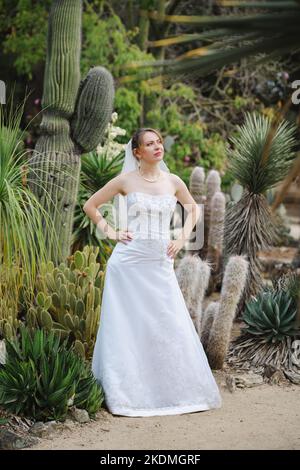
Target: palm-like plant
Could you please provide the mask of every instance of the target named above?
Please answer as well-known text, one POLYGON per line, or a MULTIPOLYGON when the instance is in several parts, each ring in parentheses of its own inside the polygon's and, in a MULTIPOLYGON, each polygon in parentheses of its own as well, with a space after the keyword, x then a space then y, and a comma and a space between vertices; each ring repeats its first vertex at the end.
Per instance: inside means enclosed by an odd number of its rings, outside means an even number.
POLYGON ((26 175, 26 167, 28 160, 28 153, 23 147, 24 131, 20 131, 20 123, 23 112, 24 102, 15 109, 12 100, 6 109, 0 105, 0 279, 9 279, 8 270, 13 266, 18 268, 19 276, 14 276, 14 282, 7 287, 6 292, 15 295, 14 288, 18 288, 18 284, 22 284, 24 275, 26 272, 26 285, 32 289, 40 262, 47 259, 47 252, 42 224, 43 220, 50 234, 53 226, 50 218, 28 186, 28 179, 26 175))
POLYGON ((235 149, 228 154, 232 174, 244 188, 243 196, 239 201, 228 206, 225 222, 225 247, 226 255, 247 255, 249 260, 249 273, 246 287, 240 308, 249 297, 256 294, 261 284, 260 269, 260 263, 257 255, 259 250, 268 248, 274 240, 276 232, 269 206, 264 193, 285 177, 293 161, 294 155, 293 148, 296 142, 294 136, 295 128, 286 121, 282 121, 277 128, 272 128, 272 122, 267 117, 256 114, 247 113, 244 125, 238 127, 239 136, 231 139, 235 149))

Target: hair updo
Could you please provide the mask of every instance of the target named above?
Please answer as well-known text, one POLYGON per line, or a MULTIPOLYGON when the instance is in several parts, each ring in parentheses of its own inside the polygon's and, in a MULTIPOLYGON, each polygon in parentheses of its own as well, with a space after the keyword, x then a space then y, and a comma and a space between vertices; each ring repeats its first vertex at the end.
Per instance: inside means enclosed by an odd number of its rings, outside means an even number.
POLYGON ((142 137, 144 134, 146 132, 151 131, 149 132, 154 132, 161 140, 163 143, 163 139, 159 131, 155 129, 151 128, 140 128, 133 134, 132 139, 132 152, 135 158, 137 158, 134 153, 134 149, 138 148, 142 142, 142 137))

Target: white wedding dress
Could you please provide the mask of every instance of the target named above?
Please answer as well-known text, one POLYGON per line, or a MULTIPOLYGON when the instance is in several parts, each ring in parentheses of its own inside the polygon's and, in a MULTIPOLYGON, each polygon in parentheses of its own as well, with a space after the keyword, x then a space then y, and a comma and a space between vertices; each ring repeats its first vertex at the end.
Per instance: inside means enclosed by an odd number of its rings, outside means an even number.
POLYGON ((120 242, 116 244, 107 264, 102 300, 100 322, 92 362, 92 370, 95 377, 102 385, 108 410, 113 414, 127 416, 150 416, 182 414, 221 407, 221 396, 199 338, 187 308, 175 274, 174 259, 167 255, 167 247, 170 240, 170 222, 176 206, 177 198, 170 194, 153 195, 140 192, 133 192, 126 195, 128 214, 128 230, 132 231, 134 238, 126 245, 120 242))

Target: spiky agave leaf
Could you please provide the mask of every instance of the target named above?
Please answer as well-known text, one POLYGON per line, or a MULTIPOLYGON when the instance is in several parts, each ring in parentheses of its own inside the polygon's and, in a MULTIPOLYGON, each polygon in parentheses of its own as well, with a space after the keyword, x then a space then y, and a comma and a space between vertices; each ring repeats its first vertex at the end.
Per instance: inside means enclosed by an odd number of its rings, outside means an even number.
POLYGON ((242 332, 251 335, 262 337, 268 342, 272 342, 274 343, 283 340, 285 336, 291 336, 300 335, 300 330, 295 329, 295 320, 297 311, 293 305, 292 299, 287 292, 282 291, 278 292, 274 291, 263 291, 257 298, 247 303, 246 308, 243 315, 243 319, 247 326, 242 328, 242 332))

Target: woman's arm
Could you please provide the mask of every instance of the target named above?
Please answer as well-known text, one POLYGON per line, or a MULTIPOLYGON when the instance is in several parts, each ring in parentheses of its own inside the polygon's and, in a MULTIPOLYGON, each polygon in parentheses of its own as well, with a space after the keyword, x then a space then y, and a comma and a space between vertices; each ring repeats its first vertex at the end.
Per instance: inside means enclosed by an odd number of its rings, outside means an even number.
POLYGON ((114 228, 109 225, 101 214, 98 210, 99 206, 103 205, 112 199, 117 193, 122 193, 123 189, 123 185, 124 175, 118 175, 107 183, 99 190, 90 197, 85 203, 83 207, 84 211, 87 215, 106 236, 111 239, 116 240, 117 238, 117 233, 114 228))
POLYGON ((198 221, 201 215, 201 209, 194 199, 191 195, 186 185, 182 179, 176 175, 172 175, 175 177, 177 191, 176 189, 176 193, 175 193, 178 200, 182 205, 183 207, 188 213, 184 226, 180 235, 178 238, 182 238, 184 241, 188 240, 192 231, 194 227, 198 221))

